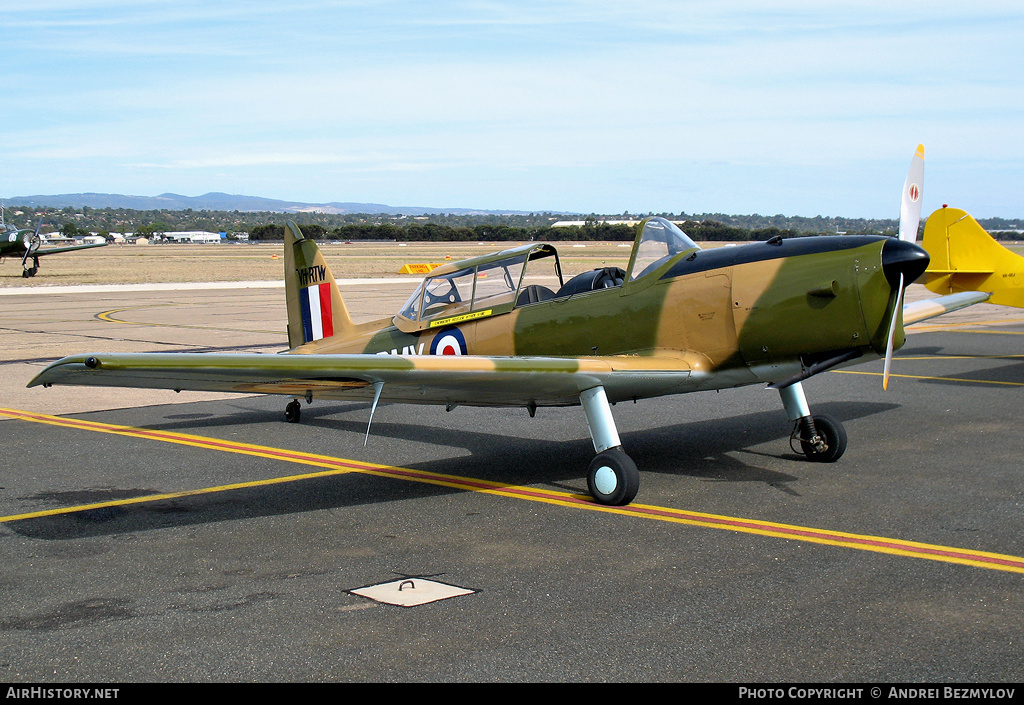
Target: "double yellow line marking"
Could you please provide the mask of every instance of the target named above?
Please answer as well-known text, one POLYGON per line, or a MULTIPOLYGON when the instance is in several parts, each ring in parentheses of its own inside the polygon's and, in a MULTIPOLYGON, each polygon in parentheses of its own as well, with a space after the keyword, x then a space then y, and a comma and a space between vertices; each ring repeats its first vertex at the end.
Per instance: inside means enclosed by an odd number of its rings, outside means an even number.
POLYGON ((160 307, 189 305, 190 304, 164 303, 162 304, 150 304, 120 308, 106 311, 95 314, 94 318, 106 322, 118 324, 166 328, 179 328, 203 330, 214 330, 232 332, 263 333, 278 335, 282 335, 280 331, 228 328, 199 325, 177 324, 163 322, 159 323, 124 320, 114 317, 115 313, 160 307))
MULTIPOLYGON (((890 377, 894 378, 898 378, 952 382, 959 382, 975 384, 984 384, 1008 386, 1024 386, 1024 382, 1014 382, 1010 381, 960 378, 944 376, 934 376, 899 374, 891 374, 890 377)), ((853 370, 845 369, 843 370, 833 370, 834 373, 875 376, 882 376, 882 372, 874 372, 859 370, 853 370)))
POLYGON ((634 504, 624 507, 610 507, 598 504, 586 496, 545 489, 510 485, 439 473, 338 458, 304 452, 179 433, 88 421, 17 410, 0 408, 0 414, 25 421, 75 429, 192 446, 198 448, 256 456, 286 462, 326 468, 321 471, 199 489, 151 495, 0 517, 0 524, 43 517, 75 513, 107 507, 122 506, 292 482, 354 472, 544 503, 621 515, 767 536, 1020 573, 1024 573, 1024 558, 1014 556, 887 538, 726 516, 648 505, 634 504))

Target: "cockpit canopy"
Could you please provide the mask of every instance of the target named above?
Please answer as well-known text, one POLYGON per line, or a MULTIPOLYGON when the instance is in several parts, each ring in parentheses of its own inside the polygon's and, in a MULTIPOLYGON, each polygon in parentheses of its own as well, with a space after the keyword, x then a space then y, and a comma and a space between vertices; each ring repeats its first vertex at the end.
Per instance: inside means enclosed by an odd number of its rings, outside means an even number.
POLYGON ((402 307, 395 319, 396 326, 407 332, 422 329, 439 320, 455 322, 473 319, 508 311, 517 305, 532 303, 554 297, 554 291, 549 287, 560 288, 562 283, 561 271, 556 250, 550 245, 538 243, 523 246, 498 253, 438 267, 426 278, 402 307))
POLYGON ((586 294, 592 291, 618 287, 658 270, 681 253, 698 251, 699 247, 675 225, 663 218, 649 218, 635 240, 627 274, 617 267, 605 267, 580 274, 564 283, 556 249, 548 244, 529 244, 485 256, 437 267, 424 280, 392 320, 402 332, 410 333, 440 325, 454 324, 508 312, 514 308, 554 299, 586 294))

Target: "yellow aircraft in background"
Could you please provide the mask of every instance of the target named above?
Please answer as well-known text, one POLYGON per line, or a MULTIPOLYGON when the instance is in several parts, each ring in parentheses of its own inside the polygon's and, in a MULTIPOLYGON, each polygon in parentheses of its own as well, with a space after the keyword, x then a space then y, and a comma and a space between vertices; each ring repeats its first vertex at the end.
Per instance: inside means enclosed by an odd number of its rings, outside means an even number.
POLYGON ((990 293, 989 303, 1024 308, 1024 257, 1014 253, 999 243, 970 215, 963 210, 944 206, 929 215, 924 230, 922 245, 931 257, 929 266, 919 280, 930 290, 939 294, 973 291, 990 293))

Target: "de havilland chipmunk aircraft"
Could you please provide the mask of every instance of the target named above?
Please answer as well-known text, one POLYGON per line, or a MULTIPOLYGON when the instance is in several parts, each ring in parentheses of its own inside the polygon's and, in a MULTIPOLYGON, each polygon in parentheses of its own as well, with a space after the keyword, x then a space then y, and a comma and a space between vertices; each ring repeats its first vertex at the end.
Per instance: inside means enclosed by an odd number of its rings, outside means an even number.
POLYGON ((42 240, 40 233, 43 223, 41 219, 34 232, 29 229, 18 229, 13 226, 5 224, 0 215, 0 258, 21 255, 23 269, 22 276, 26 278, 35 276, 39 268, 39 257, 47 255, 63 253, 105 246, 108 243, 94 243, 59 247, 41 248, 42 240))
MULTIPOLYGON (((823 370, 885 356, 904 343, 904 325, 984 300, 984 294, 961 294, 902 307, 903 289, 926 269, 929 257, 920 246, 897 238, 874 236, 828 236, 770 240, 741 246, 702 249, 670 221, 655 216, 642 223, 625 267, 603 267, 564 280, 555 246, 535 243, 435 268, 391 319, 354 324, 318 245, 291 223, 285 229, 284 259, 289 345, 288 354, 153 353, 89 353, 69 356, 48 366, 28 386, 71 384, 278 394, 293 397, 284 412, 288 421, 299 421, 300 398, 371 401, 370 419, 379 401, 420 404, 525 407, 532 417, 538 407, 582 405, 596 453, 588 471, 588 489, 599 503, 627 505, 639 490, 639 470, 622 448, 611 409, 615 402, 765 383, 779 391, 783 406, 794 427, 791 442, 813 461, 834 462, 844 453, 848 437, 838 420, 812 415, 801 382, 823 370)), ((911 189, 919 200, 920 180, 911 189)), ((916 233, 919 202, 912 226, 916 233)))

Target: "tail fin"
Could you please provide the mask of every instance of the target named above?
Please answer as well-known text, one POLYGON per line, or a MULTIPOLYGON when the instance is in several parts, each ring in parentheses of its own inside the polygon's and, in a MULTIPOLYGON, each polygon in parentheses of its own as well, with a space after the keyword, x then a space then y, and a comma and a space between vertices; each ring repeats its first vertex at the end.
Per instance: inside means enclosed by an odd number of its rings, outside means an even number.
POLYGON ((343 338, 352 332, 355 327, 339 291, 334 278, 315 242, 303 236, 298 226, 293 222, 288 222, 285 228, 284 261, 285 286, 288 316, 288 329, 289 347, 294 348, 312 342, 333 337, 343 338))
POLYGON ((1008 250, 989 235, 974 218, 962 210, 944 206, 930 215, 925 226, 922 244, 932 258, 924 282, 928 289, 941 295, 967 291, 991 292, 990 303, 1024 308, 1024 258, 1008 250))

